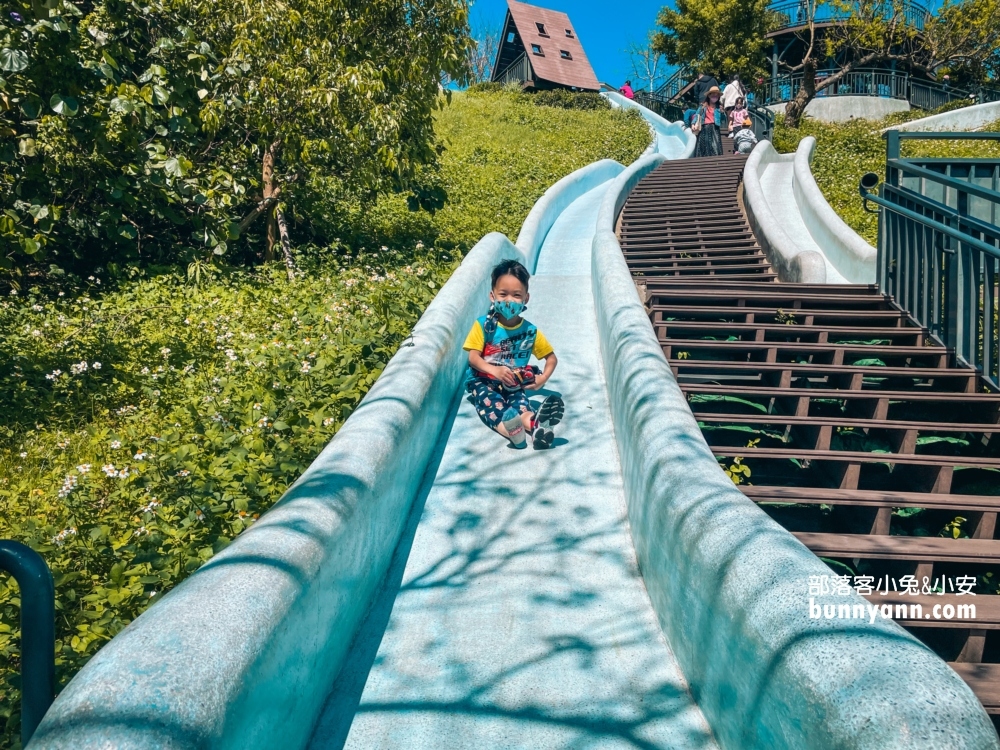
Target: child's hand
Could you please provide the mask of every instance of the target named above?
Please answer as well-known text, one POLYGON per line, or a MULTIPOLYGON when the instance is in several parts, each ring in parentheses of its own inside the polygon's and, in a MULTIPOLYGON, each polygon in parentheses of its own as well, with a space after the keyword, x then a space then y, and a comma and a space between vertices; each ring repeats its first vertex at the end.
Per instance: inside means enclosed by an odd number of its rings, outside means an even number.
POLYGON ((509 368, 505 366, 497 366, 492 368, 492 374, 499 379, 500 379, 503 384, 510 387, 514 387, 518 381, 513 371, 509 368))
POLYGON ((524 386, 524 390, 528 390, 533 391, 538 390, 543 387, 547 379, 547 378, 542 375, 537 375, 533 383, 524 386))

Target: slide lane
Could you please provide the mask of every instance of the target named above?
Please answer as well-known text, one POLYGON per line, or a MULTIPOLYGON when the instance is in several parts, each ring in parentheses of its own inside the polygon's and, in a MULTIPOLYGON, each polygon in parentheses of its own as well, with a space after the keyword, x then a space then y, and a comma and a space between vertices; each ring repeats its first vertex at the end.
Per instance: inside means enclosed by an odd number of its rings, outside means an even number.
POLYGON ((556 428, 557 444, 551 451, 516 450, 483 426, 470 403, 462 398, 453 424, 442 436, 439 463, 396 556, 386 588, 360 634, 314 734, 310 748, 484 748, 717 748, 658 624, 638 570, 626 516, 622 480, 601 359, 591 282, 591 248, 598 209, 610 182, 583 194, 563 212, 546 236, 530 288, 531 297, 526 316, 550 338, 561 364, 537 399, 556 391, 567 401, 566 420, 556 428))

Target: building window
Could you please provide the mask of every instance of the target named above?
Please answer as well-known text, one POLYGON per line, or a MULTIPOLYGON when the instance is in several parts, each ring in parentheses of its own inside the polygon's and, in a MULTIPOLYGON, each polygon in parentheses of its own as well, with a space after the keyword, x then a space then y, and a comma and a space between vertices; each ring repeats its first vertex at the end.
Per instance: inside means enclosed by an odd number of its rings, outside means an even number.
POLYGON ((572 29, 566 29, 565 31, 566 37, 570 38, 574 38, 574 35, 572 29))
POLYGON ((513 43, 515 39, 515 33, 516 32, 512 31, 508 33, 507 38, 507 43, 513 43))
POLYGON ((560 55, 562 59, 571 60, 573 59, 570 52, 566 50, 560 50, 560 55))
POLYGON ((533 55, 544 56, 541 46, 536 44, 532 44, 531 46, 533 55))
POLYGON ((546 32, 544 24, 536 21, 536 26, 539 34, 542 36, 549 36, 546 32))

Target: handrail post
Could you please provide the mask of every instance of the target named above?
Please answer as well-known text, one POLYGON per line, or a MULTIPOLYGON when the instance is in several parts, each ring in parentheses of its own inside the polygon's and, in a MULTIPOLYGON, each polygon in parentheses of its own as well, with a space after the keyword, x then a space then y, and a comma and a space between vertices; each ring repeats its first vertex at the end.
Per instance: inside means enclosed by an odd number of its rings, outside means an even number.
POLYGON ((22 744, 26 745, 54 699, 55 691, 55 633, 54 585, 52 576, 42 556, 25 545, 12 540, 0 540, 0 569, 9 572, 17 582, 20 590, 21 612, 21 665, 22 685, 21 728, 22 744))

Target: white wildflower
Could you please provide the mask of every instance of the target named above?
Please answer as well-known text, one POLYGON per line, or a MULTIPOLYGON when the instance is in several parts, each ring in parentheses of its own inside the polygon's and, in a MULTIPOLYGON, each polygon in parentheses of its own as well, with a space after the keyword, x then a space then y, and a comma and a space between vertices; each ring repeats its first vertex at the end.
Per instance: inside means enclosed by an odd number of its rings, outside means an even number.
POLYGON ((76 467, 77 472, 81 474, 85 474, 90 472, 91 468, 91 464, 81 464, 76 467))
POLYGON ((53 537, 52 541, 57 547, 62 547, 70 537, 78 535, 76 527, 70 527, 61 531, 55 536, 53 537))
POLYGON ((78 481, 76 475, 71 474, 66 476, 62 487, 58 493, 59 498, 66 498, 76 487, 78 481))
POLYGON ((122 444, 119 440, 115 440, 111 441, 110 446, 112 450, 116 450, 120 449, 122 444))

